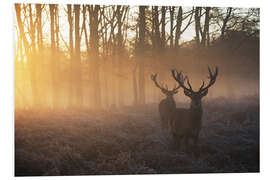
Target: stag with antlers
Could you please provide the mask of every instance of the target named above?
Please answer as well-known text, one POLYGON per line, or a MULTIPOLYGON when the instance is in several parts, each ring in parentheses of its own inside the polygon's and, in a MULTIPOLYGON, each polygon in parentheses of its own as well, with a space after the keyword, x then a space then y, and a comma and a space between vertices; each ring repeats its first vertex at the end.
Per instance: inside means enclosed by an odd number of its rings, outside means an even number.
POLYGON ((184 145, 186 149, 188 149, 189 139, 193 139, 195 147, 197 147, 198 138, 202 125, 202 116, 203 112, 202 103, 202 98, 207 95, 209 89, 215 82, 218 74, 218 70, 217 66, 214 74, 208 66, 209 76, 209 82, 207 86, 205 86, 205 82, 203 81, 201 86, 197 92, 193 90, 188 77, 184 77, 182 73, 175 70, 171 70, 172 75, 174 79, 178 82, 179 86, 184 89, 184 94, 191 99, 190 109, 177 108, 173 113, 170 119, 170 126, 174 141, 177 147, 179 146, 181 141, 184 140, 184 145), (186 79, 188 87, 184 84, 186 79))
POLYGON ((157 78, 157 74, 153 74, 152 73, 151 78, 155 84, 161 91, 162 93, 166 95, 166 98, 162 100, 161 101, 159 104, 159 110, 161 121, 161 125, 163 129, 168 129, 168 123, 169 117, 174 110, 175 108, 176 110, 176 104, 174 100, 173 95, 177 93, 178 91, 176 90, 180 88, 180 86, 175 87, 171 90, 169 90, 167 85, 163 86, 164 85, 159 85, 159 84, 156 79, 157 78))

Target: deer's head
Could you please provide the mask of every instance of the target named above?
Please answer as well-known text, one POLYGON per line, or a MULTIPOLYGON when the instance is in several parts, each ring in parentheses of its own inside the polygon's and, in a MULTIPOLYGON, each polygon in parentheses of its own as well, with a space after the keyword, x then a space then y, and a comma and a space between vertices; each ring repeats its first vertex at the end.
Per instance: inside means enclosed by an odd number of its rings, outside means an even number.
POLYGON ((188 77, 186 76, 184 77, 181 71, 179 72, 178 72, 175 70, 171 70, 173 78, 178 82, 179 86, 183 88, 184 90, 184 94, 190 98, 191 98, 191 107, 194 108, 200 108, 201 106, 201 99, 208 94, 208 88, 212 86, 215 83, 217 75, 218 75, 218 67, 216 67, 216 69, 214 73, 213 74, 211 70, 208 66, 209 76, 209 82, 207 86, 205 86, 205 82, 203 81, 201 86, 199 90, 197 91, 195 91, 193 90, 188 77), (187 80, 187 82, 188 88, 185 84, 185 80, 187 80))
POLYGON ((178 93, 178 89, 181 87, 179 86, 174 85, 176 86, 171 90, 169 90, 167 85, 159 85, 159 84, 156 79, 157 77, 157 72, 156 74, 152 74, 151 77, 151 78, 155 84, 161 91, 161 92, 167 96, 167 98, 172 98, 174 94, 178 93))

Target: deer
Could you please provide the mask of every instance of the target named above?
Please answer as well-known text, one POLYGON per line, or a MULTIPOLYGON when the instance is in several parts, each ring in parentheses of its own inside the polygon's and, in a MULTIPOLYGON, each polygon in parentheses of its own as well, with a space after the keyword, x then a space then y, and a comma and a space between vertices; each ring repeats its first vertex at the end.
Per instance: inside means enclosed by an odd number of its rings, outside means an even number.
POLYGON ((173 99, 174 94, 177 94, 180 87, 175 85, 173 89, 169 90, 167 85, 165 85, 165 88, 163 85, 159 85, 159 84, 157 81, 157 73, 151 75, 151 78, 156 86, 157 87, 159 88, 164 95, 166 95, 166 98, 161 100, 158 106, 160 117, 161 122, 161 126, 162 128, 167 130, 168 128, 168 122, 170 115, 176 108, 176 104, 174 98, 173 99))
POLYGON ((189 148, 189 139, 192 139, 196 150, 198 150, 197 145, 200 131, 202 127, 202 119, 203 111, 202 102, 202 98, 206 96, 210 87, 215 83, 218 75, 218 68, 217 66, 214 74, 208 66, 209 76, 209 82, 206 87, 204 80, 198 91, 193 90, 189 80, 188 76, 184 77, 181 71, 179 73, 175 70, 171 70, 172 75, 173 77, 179 85, 184 90, 184 94, 191 99, 191 101, 189 109, 180 108, 176 108, 172 114, 169 121, 170 126, 172 135, 176 148, 179 148, 180 143, 184 140, 184 146, 187 151, 189 148), (188 87, 184 84, 186 79, 188 87))

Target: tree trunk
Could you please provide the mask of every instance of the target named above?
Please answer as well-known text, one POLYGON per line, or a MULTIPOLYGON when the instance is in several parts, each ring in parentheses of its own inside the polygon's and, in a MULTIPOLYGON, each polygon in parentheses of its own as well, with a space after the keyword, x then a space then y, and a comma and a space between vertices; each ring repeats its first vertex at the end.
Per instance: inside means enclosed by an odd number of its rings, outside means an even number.
POLYGON ((138 101, 137 88, 137 80, 136 75, 137 63, 134 68, 132 73, 133 83, 133 94, 134 98, 133 101, 133 105, 136 106, 138 105, 138 101))
POLYGON ((56 15, 56 11, 57 5, 51 4, 49 5, 50 13, 50 23, 51 41, 51 62, 52 80, 52 98, 53 108, 59 108, 59 87, 59 79, 58 75, 59 71, 58 72, 59 68, 58 69, 59 64, 57 56, 56 35, 56 15))
POLYGON ((145 19, 145 11, 146 7, 144 6, 140 6, 139 9, 139 40, 138 44, 139 62, 139 98, 140 104, 145 104, 145 87, 144 62, 144 57, 145 39, 145 30, 146 26, 145 19))
POLYGON ((55 66, 56 56, 55 39, 55 17, 54 19, 55 13, 55 6, 54 4, 50 4, 49 6, 50 14, 50 24, 51 42, 51 62, 52 80, 52 94, 53 108, 56 108, 57 106, 57 88, 56 75, 55 66))
POLYGON ((39 52, 41 52, 43 47, 43 40, 42 25, 42 13, 41 4, 36 4, 37 21, 37 34, 38 46, 39 52))
POLYGON ((174 14, 175 8, 176 7, 172 6, 170 8, 170 48, 173 49, 173 44, 174 36, 173 38, 174 26, 174 14))
POLYGON ((32 10, 32 6, 33 5, 29 4, 29 10, 30 28, 30 32, 31 46, 31 50, 32 50, 31 54, 28 58, 28 62, 27 63, 29 64, 30 78, 32 91, 33 99, 33 107, 35 108, 40 107, 40 101, 38 92, 37 81, 37 75, 36 71, 37 65, 37 55, 36 42, 36 38, 35 33, 36 29, 33 18, 32 10))
POLYGON ((54 14, 55 22, 55 37, 57 54, 58 56, 59 48, 59 15, 58 17, 59 11, 58 6, 59 5, 55 6, 55 16, 54 14))
POLYGON ((82 94, 81 71, 81 64, 80 47, 80 28, 79 24, 80 18, 80 5, 74 5, 75 19, 75 57, 74 61, 75 69, 75 85, 76 101, 76 105, 79 109, 82 105, 82 94))
POLYGON ((117 6, 116 14, 117 20, 117 26, 118 24, 117 33, 117 51, 118 71, 118 75, 119 73, 118 80, 118 104, 120 107, 123 106, 123 99, 122 101, 123 93, 123 83, 121 78, 122 72, 122 62, 121 58, 123 58, 123 42, 122 29, 122 25, 121 18, 122 20, 123 11, 121 10, 121 6, 117 6))
POLYGON ((40 71, 41 71, 40 74, 41 74, 38 78, 40 83, 39 84, 39 90, 38 95, 39 93, 39 102, 41 107, 45 107, 46 103, 46 99, 49 98, 45 96, 47 90, 49 89, 46 89, 45 82, 44 74, 46 74, 45 68, 43 48, 43 40, 42 23, 42 11, 41 4, 37 4, 35 5, 36 9, 37 25, 37 37, 38 51, 38 55, 40 71))
POLYGON ((182 15, 183 13, 182 7, 180 5, 178 12, 176 26, 175 41, 175 48, 178 49, 179 47, 179 43, 181 32, 182 23, 183 19, 182 15))
MULTIPOLYGON (((154 18, 155 34, 155 53, 156 53, 160 52, 161 42, 160 34, 159 25, 159 17, 158 6, 154 6, 154 18)), ((140 32, 139 35, 140 37, 140 32)), ((140 30, 140 27, 139 28, 140 30)))
POLYGON ((68 90, 68 104, 69 108, 71 108, 75 105, 73 104, 74 94, 74 74, 76 74, 72 71, 74 71, 74 50, 73 33, 73 10, 72 5, 68 4, 67 6, 68 12, 67 11, 68 16, 69 30, 69 52, 70 58, 69 69, 69 73, 68 90))
POLYGON ((162 11, 161 24, 161 48, 164 49, 165 49, 166 42, 165 31, 165 25, 166 11, 166 7, 164 6, 162 6, 161 11, 162 11))
POLYGON ((195 27, 196 39, 197 47, 201 46, 200 45, 200 7, 196 7, 195 10, 195 27))
POLYGON ((94 5, 96 6, 91 5, 89 10, 90 26, 90 47, 91 53, 89 58, 93 62, 89 65, 92 66, 90 72, 92 76, 93 84, 93 88, 94 95, 93 93, 94 104, 94 108, 96 109, 100 109, 101 107, 101 94, 99 70, 99 54, 98 45, 99 41, 98 28, 99 23, 98 18, 100 7, 99 5, 94 5))
POLYGON ((206 7, 205 18, 204 29, 202 35, 201 45, 204 46, 206 46, 207 35, 209 32, 209 26, 210 16, 210 12, 211 8, 210 7, 206 7))

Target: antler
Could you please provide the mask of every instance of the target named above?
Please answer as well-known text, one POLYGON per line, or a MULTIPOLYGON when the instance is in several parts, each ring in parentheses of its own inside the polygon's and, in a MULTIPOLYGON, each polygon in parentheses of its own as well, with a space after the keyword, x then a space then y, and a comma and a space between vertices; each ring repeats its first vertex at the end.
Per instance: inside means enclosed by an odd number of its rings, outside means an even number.
POLYGON ((210 80, 207 86, 205 88, 204 85, 204 80, 202 86, 200 87, 199 92, 201 92, 207 89, 213 85, 215 83, 217 75, 218 75, 218 68, 216 65, 216 70, 214 74, 212 72, 210 68, 208 67, 209 75, 208 79, 209 77, 210 80))
POLYGON ((173 78, 178 82, 179 86, 183 88, 185 90, 190 91, 188 92, 193 92, 191 85, 187 76, 184 77, 181 71, 178 73, 177 70, 173 69, 174 70, 171 70, 173 78), (189 87, 188 89, 184 84, 186 79, 187 79, 187 83, 189 87))
POLYGON ((157 73, 155 74, 151 74, 151 79, 154 81, 155 85, 163 91, 168 91, 168 87, 166 87, 166 89, 162 86, 159 85, 156 79, 157 75, 157 73))
MULTIPOLYGON (((156 79, 157 77, 157 73, 155 74, 151 74, 151 79, 154 81, 155 85, 163 91, 166 92, 170 91, 170 90, 169 90, 167 85, 165 83, 165 87, 164 89, 163 85, 159 85, 156 79)), ((171 91, 172 91, 174 92, 181 87, 179 86, 181 85, 176 86, 178 85, 174 85, 174 87, 171 91)))
POLYGON ((178 86, 175 84, 173 89, 171 91, 175 92, 176 94, 176 90, 180 88, 182 86, 178 85, 178 86))
MULTIPOLYGON (((173 78, 174 78, 183 89, 192 93, 194 93, 194 92, 191 85, 188 77, 186 75, 185 78, 180 70, 179 74, 176 70, 171 70, 173 78), (185 81, 187 78, 187 83, 189 87, 188 89, 185 85, 185 81)), ((203 82, 198 92, 199 92, 199 93, 204 91, 210 87, 215 83, 217 75, 218 75, 218 68, 216 65, 216 69, 215 73, 212 73, 211 69, 208 67, 209 75, 208 79, 209 77, 210 80, 207 86, 205 87, 204 88, 205 83, 203 80, 203 82)))

